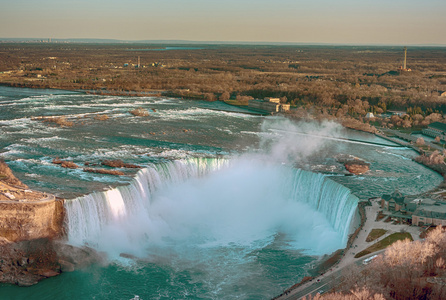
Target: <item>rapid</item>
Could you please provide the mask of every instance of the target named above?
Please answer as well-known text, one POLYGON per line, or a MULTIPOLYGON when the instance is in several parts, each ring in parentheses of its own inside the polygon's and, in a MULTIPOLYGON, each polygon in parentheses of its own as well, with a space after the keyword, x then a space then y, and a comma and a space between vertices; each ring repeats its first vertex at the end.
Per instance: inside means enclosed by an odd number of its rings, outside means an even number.
POLYGON ((405 194, 414 194, 431 189, 441 182, 441 176, 411 161, 416 154, 409 149, 397 147, 372 135, 345 130, 331 122, 314 123, 294 122, 278 117, 265 117, 243 114, 244 110, 217 102, 191 101, 159 97, 139 97, 99 96, 56 90, 35 90, 0 87, 0 154, 21 180, 32 188, 50 192, 65 198, 67 243, 78 246, 87 245, 104 254, 107 263, 45 280, 35 286, 26 289, 4 285, 0 286, 0 294, 12 298, 31 296, 44 299, 58 297, 85 299, 130 299, 137 295, 144 299, 269 299, 308 275, 319 257, 344 247, 353 227, 358 200, 391 192, 397 188, 405 194), (119 159, 142 167, 138 170, 124 170, 125 176, 85 173, 81 169, 65 169, 51 162, 56 158, 72 161, 81 166, 98 164, 107 159, 119 159), (359 176, 346 176, 342 165, 335 159, 338 154, 354 155, 370 163, 370 172, 359 176), (75 123, 71 128, 34 120, 36 116, 64 116, 75 123), (140 106, 149 111, 149 117, 136 117, 127 112, 140 106), (364 141, 364 144, 343 142, 340 137, 364 141), (369 146, 367 142, 383 143, 379 146, 369 146), (107 114, 108 120, 96 118, 107 114))

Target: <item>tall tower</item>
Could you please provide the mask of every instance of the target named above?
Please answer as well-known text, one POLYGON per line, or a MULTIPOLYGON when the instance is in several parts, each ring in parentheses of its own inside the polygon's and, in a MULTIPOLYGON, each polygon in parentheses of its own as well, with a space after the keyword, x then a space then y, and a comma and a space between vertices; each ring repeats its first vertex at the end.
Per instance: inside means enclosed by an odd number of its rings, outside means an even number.
POLYGON ((406 65, 407 53, 407 47, 404 47, 404 57, 403 66, 403 70, 406 70, 407 69, 406 65))
POLYGON ((140 56, 138 56, 138 68, 140 68, 140 56))

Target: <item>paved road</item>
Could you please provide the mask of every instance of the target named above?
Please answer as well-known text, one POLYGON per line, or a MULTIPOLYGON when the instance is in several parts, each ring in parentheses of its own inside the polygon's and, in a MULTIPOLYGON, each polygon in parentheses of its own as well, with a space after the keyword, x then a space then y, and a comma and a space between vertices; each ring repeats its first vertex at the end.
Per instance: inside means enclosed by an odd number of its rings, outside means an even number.
MULTIPOLYGON (((321 280, 317 281, 316 279, 309 285, 305 287, 295 289, 291 291, 288 295, 284 295, 278 299, 283 300, 296 300, 301 299, 310 295, 314 296, 318 293, 322 294, 326 292, 339 285, 341 281, 343 268, 332 272, 331 274, 327 274, 322 277, 317 277, 321 280)), ((365 256, 362 258, 355 261, 354 263, 359 266, 363 266, 364 260, 382 253, 386 250, 384 249, 365 256)))
POLYGON ((295 300, 300 299, 307 296, 311 294, 313 296, 319 292, 321 294, 328 291, 340 282, 340 278, 342 277, 341 270, 334 272, 328 276, 324 277, 318 281, 315 280, 313 284, 294 293, 291 292, 290 294, 282 296, 280 299, 287 300, 295 300))

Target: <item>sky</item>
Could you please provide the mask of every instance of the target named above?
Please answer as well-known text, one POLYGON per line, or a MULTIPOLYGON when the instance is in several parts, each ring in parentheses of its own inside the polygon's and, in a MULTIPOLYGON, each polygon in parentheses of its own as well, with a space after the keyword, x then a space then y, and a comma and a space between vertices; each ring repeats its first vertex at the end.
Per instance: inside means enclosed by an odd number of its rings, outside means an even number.
POLYGON ((129 40, 175 40, 208 41, 317 43, 342 44, 379 44, 402 45, 431 44, 446 45, 446 0, 267 0, 65 0, 0 0, 0 38, 95 38, 129 40))

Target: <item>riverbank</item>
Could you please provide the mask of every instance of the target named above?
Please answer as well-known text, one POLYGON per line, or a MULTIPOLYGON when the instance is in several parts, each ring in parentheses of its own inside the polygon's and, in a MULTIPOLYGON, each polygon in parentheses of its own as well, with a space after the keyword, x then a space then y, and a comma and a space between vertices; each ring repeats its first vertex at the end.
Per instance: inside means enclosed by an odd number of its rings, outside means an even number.
MULTIPOLYGON (((30 130, 25 133, 27 138, 40 138, 29 146, 26 152, 19 148, 22 152, 15 156, 10 155, 11 166, 16 167, 18 163, 24 164, 16 158, 32 158, 35 160, 28 163, 32 166, 39 166, 39 161, 48 162, 56 155, 64 159, 72 159, 76 162, 85 161, 91 161, 92 154, 97 155, 97 148, 102 152, 108 152, 99 158, 95 156, 96 161, 100 159, 109 159, 117 155, 121 156, 129 154, 135 154, 136 159, 128 162, 148 164, 159 160, 148 160, 148 154, 152 153, 149 147, 162 145, 164 148, 156 152, 159 157, 167 157, 176 156, 177 151, 186 148, 185 145, 207 145, 220 146, 220 144, 212 142, 211 138, 215 137, 216 140, 227 140, 229 145, 233 145, 241 139, 249 145, 247 137, 251 136, 255 136, 257 141, 259 122, 268 121, 276 122, 275 118, 252 118, 238 114, 215 113, 201 108, 209 106, 214 108, 214 103, 209 104, 201 102, 194 103, 172 99, 144 99, 144 100, 127 97, 111 97, 78 95, 68 96, 63 95, 61 96, 26 97, 31 99, 22 100, 32 108, 39 99, 42 104, 42 109, 33 111, 38 111, 40 115, 53 115, 66 114, 67 110, 65 101, 72 100, 69 104, 76 103, 70 109, 73 115, 88 112, 87 107, 92 107, 90 109, 92 113, 102 113, 107 110, 115 109, 115 104, 122 105, 125 101, 126 105, 113 113, 121 117, 119 118, 111 118, 107 121, 102 121, 96 120, 90 117, 92 121, 84 127, 80 128, 73 127, 69 128, 56 128, 58 135, 55 139, 45 139, 49 136, 47 132, 53 133, 54 129, 39 122, 29 122, 25 119, 27 125, 30 129, 38 127, 42 129, 43 135, 39 135, 33 136, 34 131, 30 130), (140 105, 144 105, 148 108, 156 108, 156 113, 146 119, 134 117, 128 114, 129 110, 140 105), (244 135, 235 131, 239 128, 243 129, 247 128, 246 123, 233 127, 238 123, 246 120, 252 120, 251 129, 249 133, 244 135), (60 109, 46 109, 48 101, 57 104, 60 100, 60 109), (178 142, 181 138, 187 143, 180 145, 176 144, 168 148, 166 141, 178 142), (197 123, 197 118, 204 126, 189 127, 189 124, 197 123), (168 131, 165 128, 175 122, 179 125, 168 131), (42 151, 38 156, 32 156, 27 153, 42 151), (164 121, 157 129, 155 120, 164 121), (153 106, 152 102, 159 101, 163 103, 158 106, 153 106), (80 144, 88 145, 88 150, 86 147, 72 148, 80 144), (110 137, 113 138, 119 133, 120 140, 111 140, 110 137), (183 128, 193 129, 193 131, 184 132, 183 128), (157 137, 163 143, 154 143, 157 137), (187 123, 184 117, 191 119, 191 123, 187 123), (226 126, 223 122, 228 120, 230 126, 226 126), (82 102, 82 110, 78 112, 78 108, 82 102), (98 112, 97 106, 105 106, 98 112), (163 131, 167 131, 167 135, 159 135, 163 131), (148 134, 149 131, 158 133, 156 135, 148 134), (179 109, 181 104, 184 104, 184 110, 179 109), (59 136, 65 139, 60 141, 59 136), (102 141, 99 145, 95 142, 102 141), (170 110, 164 109, 164 107, 170 108, 170 110), (85 98, 85 102, 80 101, 85 98), (68 139, 71 143, 66 143, 68 139), (82 137, 77 140, 76 137, 82 137), (107 140, 109 144, 104 143, 107 140), (63 151, 68 148, 69 151, 63 151), (230 139, 231 136, 236 138, 230 139), (39 148, 35 149, 38 144, 39 148), (107 105, 103 104, 107 101, 107 105), (197 105, 200 109, 196 109, 197 105), (213 131, 210 129, 218 129, 213 131), (82 155, 80 159, 78 155, 82 155)), ((66 176, 70 174, 79 175, 74 173, 77 171, 65 170, 59 171, 55 166, 46 164, 44 168, 35 168, 29 178, 40 184, 42 182, 47 179, 48 170, 54 171, 51 175, 50 182, 59 178, 65 179, 56 183, 63 189, 69 188, 69 184, 78 186, 76 180, 76 176, 66 176)), ((180 152, 186 158, 192 153, 197 153, 196 150, 201 151, 203 148, 193 147, 187 147, 188 152, 180 152)), ((282 265, 278 265, 276 260, 271 260, 272 269, 277 270, 282 274, 284 271, 282 265)), ((11 133, 10 143, 16 143, 20 146, 19 142, 22 137, 17 138, 11 133)), ((99 190, 96 185, 93 186, 95 179, 87 176, 91 189, 99 190)), ((17 114, 14 118, 19 120, 18 125, 23 123, 21 115, 17 114)), ((15 105, 11 105, 11 112, 20 111, 15 105)), ((380 151, 376 156, 377 160, 369 160, 372 161, 377 161, 379 157, 384 157, 380 151)), ((277 293, 277 284, 270 284, 270 286, 275 286, 276 290, 268 296, 277 293)), ((265 274, 270 278, 277 278, 276 274, 265 274)), ((398 158, 394 156, 390 156, 389 161, 393 162, 398 158)), ((129 227, 130 233, 134 233, 135 226, 129 227)), ((295 283, 291 278, 286 285, 290 285, 295 283)), ((325 234, 324 230, 319 229, 317 234, 325 234)), ((17 98, 22 98, 27 95, 29 91, 23 91, 25 95, 17 98)), ((254 272, 258 272, 260 269, 253 267, 254 272)), ((283 265, 289 264, 290 260, 286 260, 283 265)), ((216 148, 204 148, 207 150, 209 149, 215 151, 216 148)), ((383 177, 393 176, 384 173, 383 177)), ((56 184, 47 186, 57 188, 56 184)), ((291 272, 291 276, 295 276, 295 271, 291 272)), ((283 284, 284 280, 280 280, 279 284, 283 284)), ((7 99, 11 104, 13 99, 7 99)), ((364 153, 370 153, 366 148, 364 153)), ((79 120, 87 121, 83 117, 79 120)), ((282 218, 282 213, 277 217, 282 218)), ((238 148, 242 152, 242 146, 238 148)), ((410 164, 413 162, 404 160, 410 164)), ((11 150, 16 150, 17 148, 11 148, 11 150)), ((269 181, 267 186, 270 189, 269 181)), ((264 205, 254 205, 259 207, 264 205)), ((244 177, 247 178, 256 178, 254 177, 244 177)), ((7 126, 2 127, 5 130, 7 126)), ((348 182, 349 178, 345 177, 348 182)), ((48 187, 47 191, 51 191, 48 187)), ((384 147, 377 147, 380 149, 384 147)))
POLYGON ((6 164, 0 159, 0 282, 22 286, 31 286, 36 284, 41 280, 59 275, 63 272, 69 272, 102 262, 103 258, 96 251, 87 247, 77 248, 64 243, 64 228, 65 210, 63 205, 64 199, 58 198, 53 195, 32 190, 18 180, 6 164))
POLYGON ((300 283, 286 290, 280 295, 274 298, 276 300, 283 300, 300 299, 309 295, 314 295, 318 293, 322 294, 337 286, 342 275, 342 271, 355 264, 361 265, 368 258, 384 251, 382 250, 362 257, 356 258, 356 254, 360 252, 374 244, 383 240, 392 234, 400 232, 409 232, 414 240, 421 240, 420 235, 423 230, 419 227, 407 225, 393 224, 382 219, 377 221, 378 212, 381 210, 379 201, 375 199, 371 201, 369 206, 364 207, 365 221, 360 228, 352 242, 344 249, 345 253, 338 262, 325 272, 314 278, 306 278, 300 283), (380 229, 385 230, 385 234, 377 239, 369 242, 367 241, 367 237, 373 229, 380 229))
MULTIPOLYGON (((385 222, 385 218, 377 220, 378 213, 381 209, 378 200, 379 198, 369 200, 367 205, 357 207, 360 211, 364 210, 365 215, 364 219, 361 213, 361 223, 349 241, 345 249, 337 252, 328 259, 336 262, 326 271, 319 272, 320 275, 315 277, 306 277, 299 283, 286 290, 280 295, 272 299, 299 299, 308 295, 313 295, 317 293, 325 293, 336 286, 341 276, 341 270, 354 264, 359 264, 366 259, 386 250, 381 250, 362 257, 354 258, 358 253, 379 242, 394 233, 403 232, 409 232, 414 240, 420 240, 420 234, 424 231, 420 227, 409 225, 393 224, 389 222, 385 222), (381 229, 387 231, 384 235, 373 241, 367 243, 367 238, 369 234, 373 229, 381 229)), ((424 154, 426 152, 413 144, 392 138, 383 133, 376 133, 375 135, 404 147, 410 148, 420 154, 424 154)), ((444 180, 441 184, 435 188, 422 194, 424 196, 434 196, 434 198, 442 197, 444 199, 446 195, 446 181, 444 180)), ((440 174, 444 178, 445 174, 444 169, 440 169, 432 165, 413 160, 440 174)), ((427 146, 436 149, 432 143, 426 142, 427 146)))

